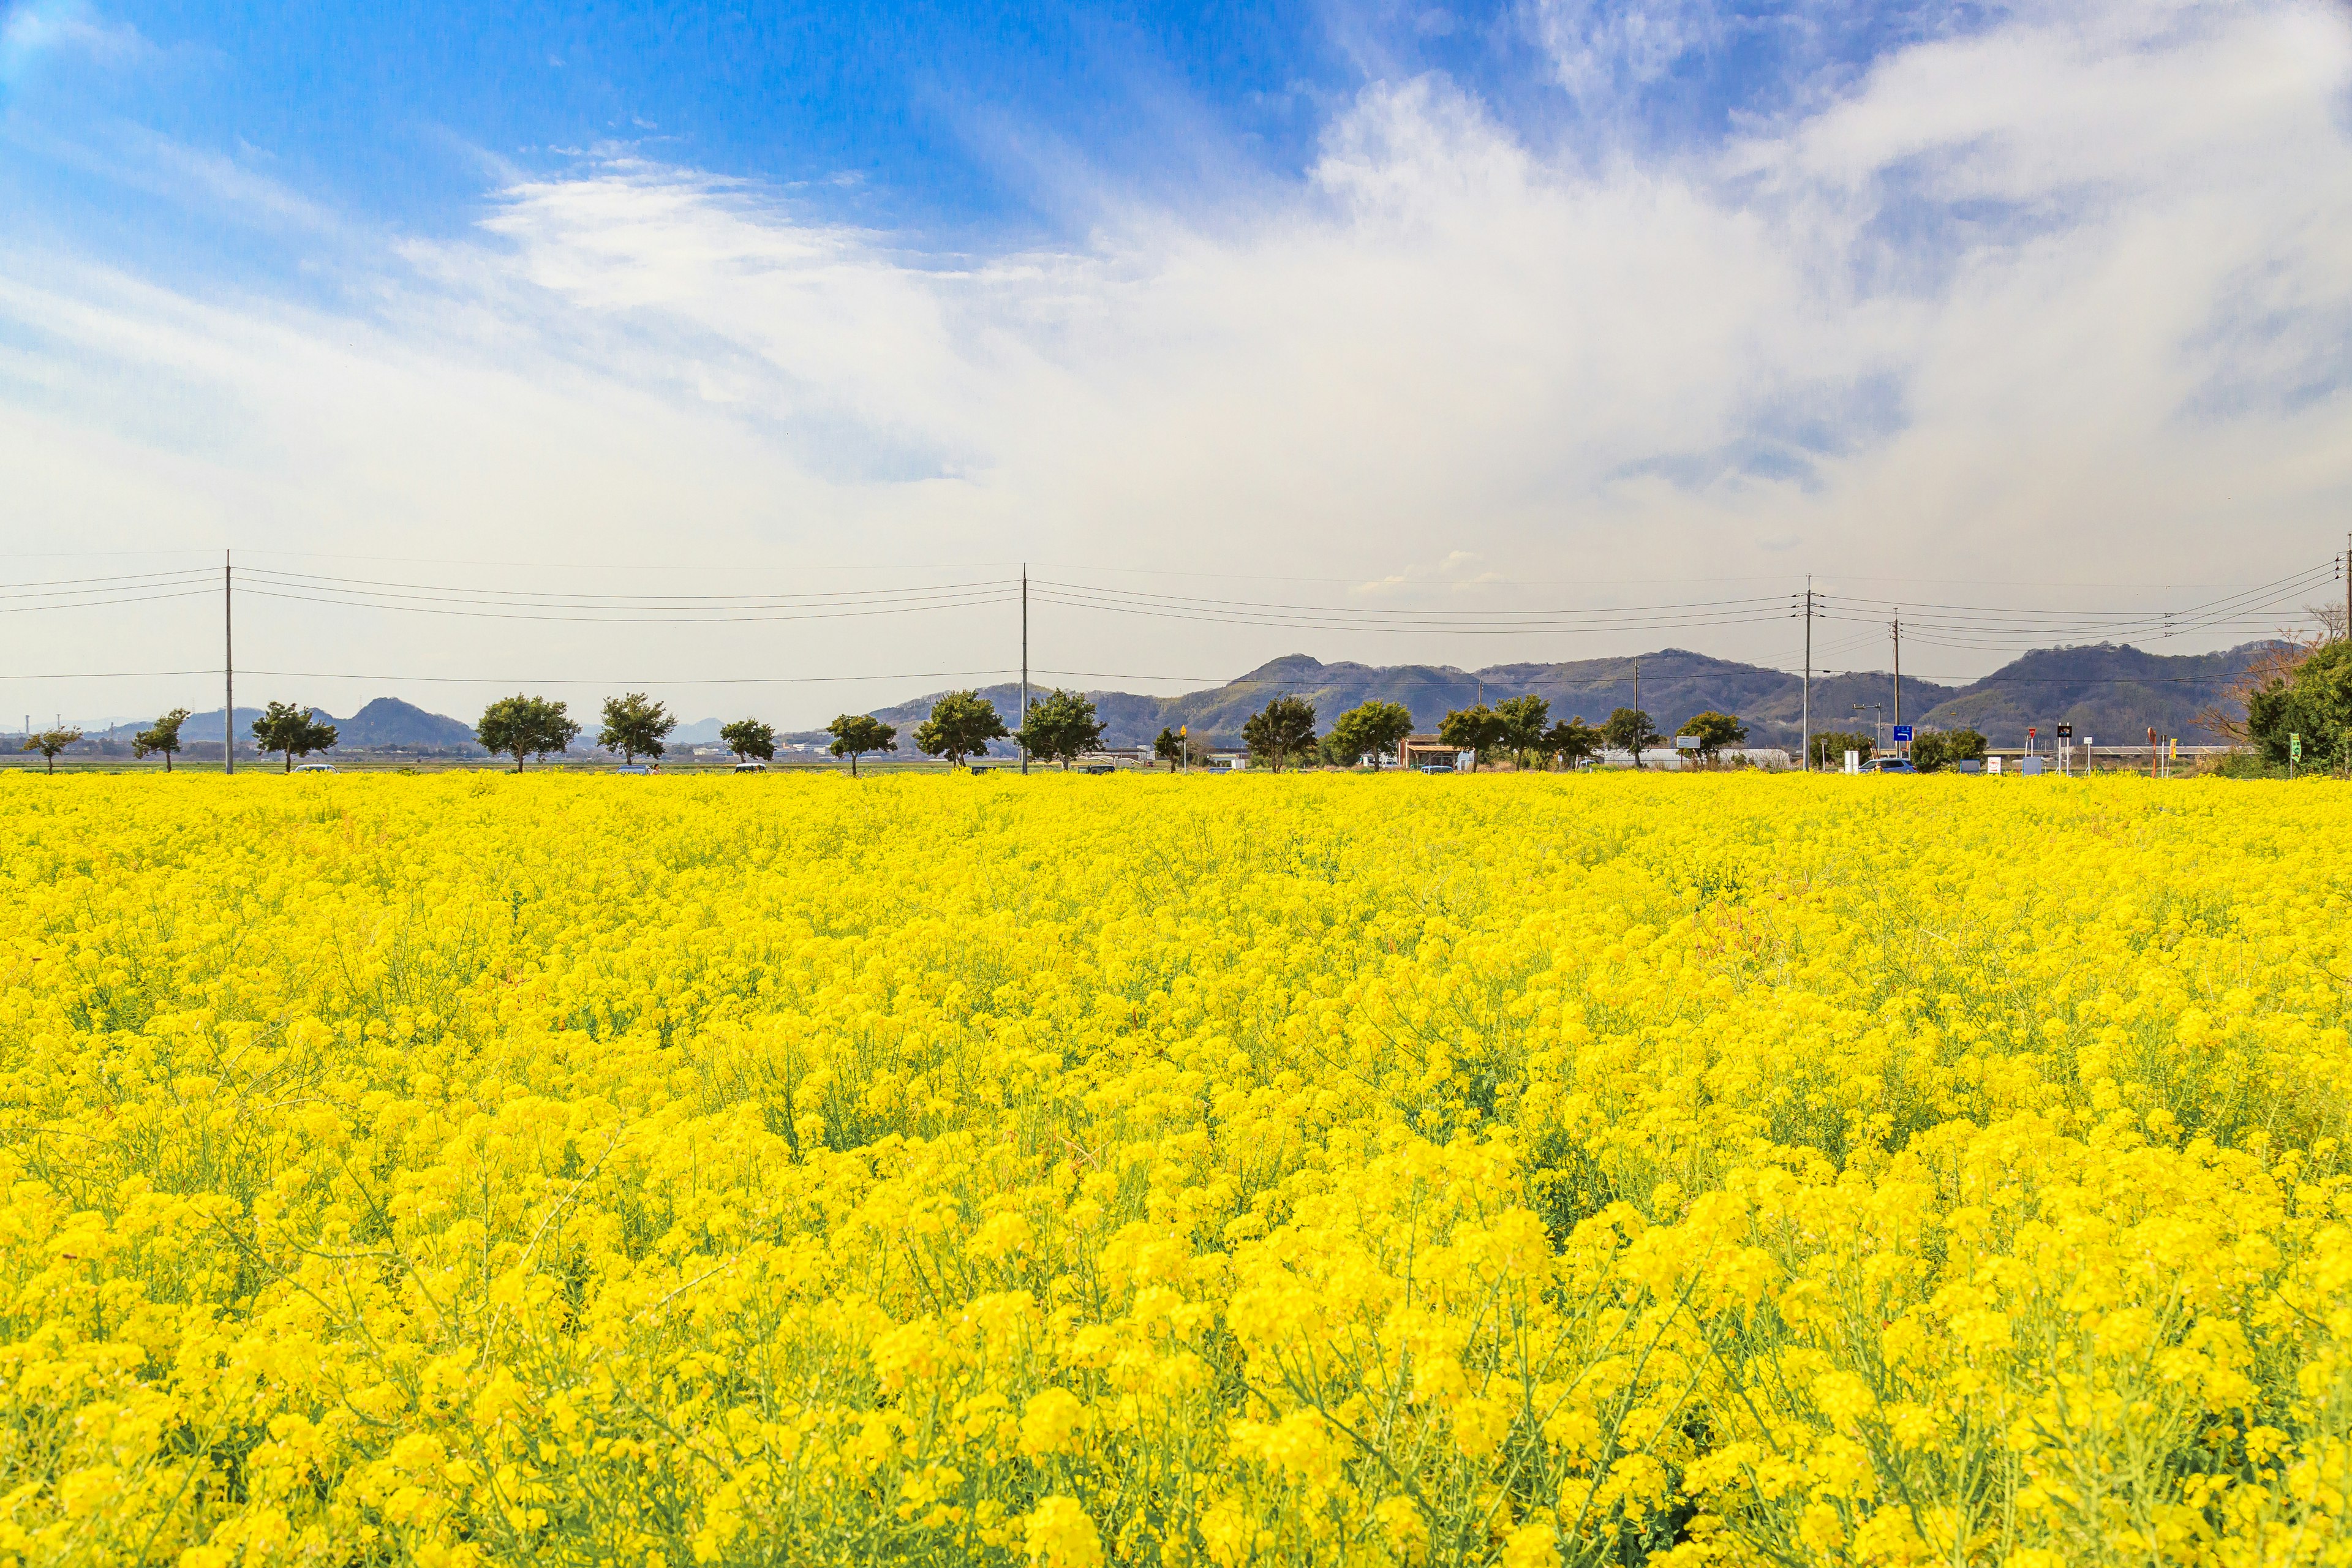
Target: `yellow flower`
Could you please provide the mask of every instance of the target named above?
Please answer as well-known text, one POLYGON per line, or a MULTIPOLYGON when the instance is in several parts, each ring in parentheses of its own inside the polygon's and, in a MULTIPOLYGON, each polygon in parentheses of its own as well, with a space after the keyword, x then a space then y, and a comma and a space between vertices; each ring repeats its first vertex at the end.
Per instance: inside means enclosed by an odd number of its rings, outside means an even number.
POLYGON ((1066 1452, 1075 1447, 1075 1437, 1085 1413, 1084 1404, 1065 1388, 1055 1387, 1044 1390, 1025 1402, 1020 1423, 1021 1450, 1031 1455, 1066 1452))
POLYGON ((1099 1568, 1104 1554, 1094 1521, 1073 1498, 1056 1496, 1044 1499, 1027 1517, 1024 1544, 1030 1561, 1041 1568, 1099 1568))

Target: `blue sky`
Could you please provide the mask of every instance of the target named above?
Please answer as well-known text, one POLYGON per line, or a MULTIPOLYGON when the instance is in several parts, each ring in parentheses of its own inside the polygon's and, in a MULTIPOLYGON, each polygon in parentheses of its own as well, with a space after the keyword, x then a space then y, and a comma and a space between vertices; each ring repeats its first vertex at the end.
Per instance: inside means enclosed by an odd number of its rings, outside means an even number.
POLYGON ((1212 205, 1261 182, 1297 184, 1318 159, 1326 127, 1370 83, 1443 72, 1537 144, 1597 154, 1703 143, 1853 79, 1888 50, 1983 25, 1976 6, 1774 4, 1660 7, 1575 84, 1561 81, 1539 8, 1493 5, 607 6, 102 5, 93 0, 21 0, 11 7, 5 54, 5 174, 24 218, 137 244, 125 196, 152 243, 185 244, 211 231, 187 189, 141 192, 131 165, 155 139, 214 158, 341 214, 416 233, 446 233, 476 216, 486 188, 513 175, 557 175, 587 154, 619 149, 788 191, 812 215, 901 230, 943 246, 1072 238, 1097 217, 1090 195, 1212 205))
MULTIPOLYGON (((244 6, 15 0, 0 5, 0 546, 26 563, 57 549, 398 558, 451 575, 642 570, 677 586, 761 572, 814 583, 1032 558, 1106 570, 1314 578, 1333 604, 1505 607, 1579 583, 1591 603, 1655 601, 1694 580, 2042 584, 2120 605, 2147 584, 2261 580, 2333 552, 2352 487, 2352 27, 2333 0, 2022 0, 2002 5, 1519 0, 1508 5, 631 7, 244 6)), ((613 664, 593 635, 326 615, 289 602, 252 634, 282 668, 447 676, 613 664)), ((1002 668, 993 610, 864 632, 648 633, 614 671, 711 671, 752 658, 861 672, 1002 668)), ((1117 673, 1225 674, 1314 641, 1297 632, 1070 616, 1048 618, 1039 663, 1117 673)), ((0 621, 0 658, 17 667, 165 668, 205 612, 173 605, 126 631, 94 616, 0 621)), ((1643 638, 1437 640, 1364 633, 1305 647, 1326 657, 1485 661, 1633 651, 1643 638)), ((1709 651, 1785 663, 1786 627, 1712 631, 1709 651)), ((83 700, 135 711, 170 686, 129 679, 83 700)))

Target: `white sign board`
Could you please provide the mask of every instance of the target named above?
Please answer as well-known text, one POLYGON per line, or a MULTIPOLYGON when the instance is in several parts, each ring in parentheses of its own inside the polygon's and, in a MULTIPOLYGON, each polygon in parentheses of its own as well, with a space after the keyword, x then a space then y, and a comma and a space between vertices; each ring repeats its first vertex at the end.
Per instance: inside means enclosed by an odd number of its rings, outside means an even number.
POLYGON ((1985 767, 1988 774, 1997 776, 2001 773, 2003 759, 1998 756, 1990 756, 1986 759, 1985 767))
POLYGON ((1849 749, 1844 752, 1843 772, 1848 774, 1858 774, 1860 771, 1860 752, 1856 750, 1849 749))

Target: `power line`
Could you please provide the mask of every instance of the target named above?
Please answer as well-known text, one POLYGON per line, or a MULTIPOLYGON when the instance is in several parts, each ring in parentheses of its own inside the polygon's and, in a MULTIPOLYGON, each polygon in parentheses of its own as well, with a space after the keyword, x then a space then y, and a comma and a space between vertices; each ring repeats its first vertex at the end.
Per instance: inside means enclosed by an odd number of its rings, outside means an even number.
POLYGON ((247 595, 347 607, 362 607, 481 619, 633 625, 756 623, 854 618, 915 613, 926 610, 991 605, 1013 602, 1012 595, 1001 593, 950 601, 913 603, 868 608, 814 609, 756 614, 721 613, 664 615, 619 611, 601 614, 550 614, 460 608, 447 602, 413 603, 387 602, 375 598, 334 598, 268 589, 245 588, 247 595))
POLYGON ((474 604, 551 605, 557 607, 667 607, 703 605, 731 608, 885 601, 923 602, 940 597, 1012 589, 1018 580, 1007 578, 899 589, 844 590, 760 595, 614 595, 389 582, 248 568, 248 574, 281 586, 398 599, 416 598, 474 604))

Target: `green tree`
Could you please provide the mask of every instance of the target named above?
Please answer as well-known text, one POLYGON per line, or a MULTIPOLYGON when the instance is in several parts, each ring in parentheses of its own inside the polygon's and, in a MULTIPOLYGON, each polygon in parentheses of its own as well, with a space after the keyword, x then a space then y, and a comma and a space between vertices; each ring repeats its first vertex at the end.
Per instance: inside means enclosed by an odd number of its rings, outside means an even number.
POLYGON ((1599 754, 1605 745, 1601 731, 1587 723, 1580 715, 1570 720, 1557 721, 1544 733, 1541 750, 1547 756, 1571 768, 1599 754))
POLYGON ((1033 757, 1058 762, 1065 771, 1079 754, 1099 749, 1106 725, 1097 719, 1095 705, 1081 693, 1057 688, 1031 704, 1026 721, 1013 735, 1017 742, 1033 757))
POLYGON ((182 708, 173 710, 159 718, 152 728, 137 732, 132 741, 134 756, 142 760, 148 754, 160 753, 165 756, 167 774, 172 771, 173 755, 181 749, 180 727, 191 716, 189 710, 182 708))
POLYGON ((1355 765, 1362 757, 1394 757, 1402 742, 1413 731, 1413 719, 1409 710, 1401 704, 1373 699, 1342 713, 1334 723, 1326 742, 1327 751, 1345 765, 1355 765))
POLYGON ((295 705, 272 701, 250 727, 259 749, 283 752, 286 771, 290 773, 294 758, 335 747, 339 739, 336 727, 319 719, 312 710, 295 705))
POLYGON ((1316 746, 1316 709, 1310 700, 1294 696, 1282 696, 1273 699, 1265 708, 1244 722, 1242 736, 1253 757, 1266 759, 1275 773, 1280 772, 1286 760, 1313 755, 1316 746))
POLYGON ((916 748, 925 755, 947 757, 952 766, 961 766, 966 755, 984 753, 988 742, 1008 736, 1009 732, 995 707, 974 690, 950 691, 940 698, 915 733, 916 748))
POLYGON ((47 763, 47 772, 53 773, 55 756, 83 738, 83 731, 77 728, 62 727, 27 735, 20 747, 22 751, 41 752, 47 763))
POLYGON ((1835 771, 1843 768, 1843 753, 1849 750, 1856 751, 1861 761, 1868 762, 1874 746, 1874 739, 1867 732, 1820 731, 1811 735, 1811 760, 1814 767, 1835 771))
POLYGON ((2344 761, 2352 725, 2352 642, 2339 638, 2320 644, 2294 665, 2291 671, 2250 692, 2246 700, 2246 731, 2259 756, 2272 765, 2285 765, 2289 761, 2294 735, 2302 736, 2303 767, 2333 766, 2344 761))
POLYGON ((1549 718, 1549 702, 1533 693, 1501 700, 1494 709, 1501 728, 1500 743, 1513 754, 1515 765, 1522 763, 1527 756, 1540 752, 1549 718))
POLYGON ((492 753, 514 756, 518 773, 523 772, 526 756, 562 752, 577 736, 582 726, 569 719, 565 702, 520 695, 495 700, 487 706, 475 730, 477 742, 492 753))
POLYGON ((745 718, 721 727, 720 739, 740 761, 772 762, 774 754, 774 731, 771 725, 752 718, 745 718))
POLYGON ((1153 742, 1155 759, 1166 762, 1171 773, 1176 772, 1184 759, 1186 737, 1172 728, 1164 727, 1153 742))
POLYGON ((598 744, 606 750, 622 753, 625 764, 633 763, 639 754, 657 759, 664 754, 666 740, 678 722, 661 702, 652 701, 644 693, 629 693, 623 697, 604 700, 598 744))
POLYGON ((1491 752, 1503 743, 1503 721, 1492 710, 1481 704, 1468 709, 1451 710, 1445 714, 1439 726, 1439 739, 1442 744, 1484 755, 1491 752))
POLYGON ((1933 772, 1966 761, 1982 761, 1988 746, 1986 736, 1973 730, 1918 733, 1912 743, 1910 754, 1914 765, 1921 772, 1933 772))
POLYGON ((897 750, 896 727, 865 714, 842 714, 824 728, 835 737, 830 749, 832 755, 850 759, 854 778, 858 773, 858 757, 865 752, 897 750))
POLYGON ((1709 710, 1693 716, 1677 730, 1677 737, 1692 737, 1699 742, 1696 749, 1702 759, 1709 763, 1716 762, 1724 749, 1743 744, 1748 736, 1746 727, 1734 716, 1709 710))
POLYGON ((1600 731, 1608 748, 1631 752, 1635 767, 1641 767, 1641 752, 1664 741, 1646 711, 1620 706, 1600 727, 1600 731))

